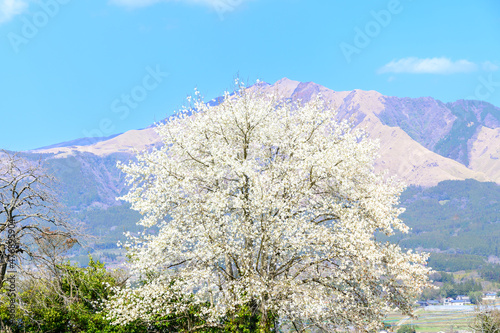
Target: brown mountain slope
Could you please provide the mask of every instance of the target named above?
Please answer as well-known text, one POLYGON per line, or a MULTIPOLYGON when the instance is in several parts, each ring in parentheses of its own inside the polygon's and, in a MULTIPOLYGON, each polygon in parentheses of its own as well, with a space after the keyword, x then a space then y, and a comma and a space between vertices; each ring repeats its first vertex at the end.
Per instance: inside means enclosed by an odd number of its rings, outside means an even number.
MULTIPOLYGON (((494 159, 499 153, 500 141, 499 130, 484 128, 477 136, 472 149, 470 168, 450 158, 444 157, 428 149, 413 139, 402 128, 385 125, 378 116, 385 110, 385 96, 375 91, 366 91, 358 90, 337 92, 314 83, 303 83, 284 78, 271 85, 260 85, 266 90, 270 92, 278 91, 284 98, 301 99, 307 101, 319 93, 334 106, 338 108, 340 119, 354 115, 356 126, 365 128, 372 138, 379 139, 381 148, 380 157, 376 162, 377 170, 388 170, 390 174, 394 174, 400 177, 409 184, 432 186, 444 180, 462 180, 471 178, 481 181, 489 181, 494 180, 500 184, 500 176, 499 159, 494 159)), ((100 156, 104 156, 117 152, 123 152, 132 153, 136 150, 147 149, 159 143, 158 137, 152 128, 130 131, 108 140, 87 146, 62 147, 36 151, 40 153, 54 153, 58 157, 65 157, 75 151, 91 153, 100 156)))
POLYGON ((380 156, 376 162, 376 167, 377 171, 388 170, 390 175, 397 175, 403 179, 409 185, 434 186, 444 180, 463 180, 468 178, 472 178, 481 181, 487 181, 489 180, 483 173, 470 170, 460 163, 448 158, 443 157, 427 149, 417 142, 409 137, 410 136, 398 127, 390 127, 381 123, 380 120, 373 115, 368 115, 359 126, 365 127, 372 138, 380 139, 380 156))
POLYGON ((484 126, 483 125, 474 137, 472 141, 472 145, 470 151, 470 163, 469 165, 470 169, 486 174, 492 180, 500 184, 500 128, 492 129, 484 126))
POLYGON ((54 153, 56 158, 63 158, 75 152, 84 152, 91 153, 98 156, 104 156, 119 152, 122 153, 129 153, 133 154, 136 151, 141 151, 150 148, 159 143, 159 138, 153 127, 140 130, 134 130, 128 131, 109 140, 99 142, 91 145, 83 146, 59 147, 47 149, 40 149, 35 152, 40 153, 54 153))
POLYGON ((470 178, 480 181, 491 181, 492 179, 484 174, 483 170, 477 169, 472 170, 452 159, 444 157, 427 149, 413 139, 404 131, 398 127, 391 127, 383 124, 377 116, 385 110, 384 99, 386 97, 375 91, 354 90, 349 92, 337 92, 314 83, 300 83, 285 78, 265 88, 269 90, 278 90, 284 97, 293 98, 299 98, 305 101, 309 100, 319 93, 339 109, 339 118, 355 115, 357 127, 365 128, 372 138, 380 140, 380 158, 375 162, 378 170, 388 170, 390 174, 398 175, 408 184, 427 186, 433 186, 444 180, 462 180, 470 178), (294 91, 290 93, 292 87, 297 87, 294 91))

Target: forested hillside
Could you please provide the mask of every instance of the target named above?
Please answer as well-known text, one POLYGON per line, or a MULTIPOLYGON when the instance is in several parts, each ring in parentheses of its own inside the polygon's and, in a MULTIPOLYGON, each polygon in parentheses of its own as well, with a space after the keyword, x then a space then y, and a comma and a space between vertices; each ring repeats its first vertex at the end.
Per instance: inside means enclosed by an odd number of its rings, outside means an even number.
POLYGON ((499 255, 500 241, 500 186, 494 183, 479 182, 474 180, 467 180, 463 181, 444 181, 432 188, 412 187, 407 188, 401 197, 401 206, 407 208, 401 217, 412 229, 408 235, 396 235, 395 240, 405 247, 431 249, 438 252, 474 254, 484 256, 499 255))
MULTIPOLYGON (((476 255, 485 258, 489 256, 500 256, 500 186, 491 182, 481 182, 469 179, 464 181, 443 181, 433 188, 410 186, 402 193, 400 206, 407 210, 400 217, 406 224, 412 228, 409 234, 397 234, 389 239, 405 247, 429 250, 435 253, 476 255)), ((86 261, 84 254, 96 250, 103 253, 109 253, 112 259, 116 257, 116 242, 125 240, 123 233, 127 231, 136 232, 141 231, 142 227, 136 225, 141 216, 116 198, 126 192, 124 176, 116 166, 116 162, 129 160, 131 156, 127 154, 116 154, 100 157, 87 153, 81 153, 64 159, 46 159, 46 167, 59 178, 61 186, 62 201, 68 208, 73 218, 83 222, 88 233, 97 237, 90 249, 81 249, 79 257, 86 261)), ((439 261, 438 266, 467 268, 471 263, 454 264, 450 265, 444 262, 443 255, 434 259, 439 261)), ((40 158, 38 155, 29 154, 25 156, 35 159, 40 158)), ((475 262, 482 262, 483 258, 475 257, 475 262)), ((386 239, 381 234, 380 239, 386 239)))

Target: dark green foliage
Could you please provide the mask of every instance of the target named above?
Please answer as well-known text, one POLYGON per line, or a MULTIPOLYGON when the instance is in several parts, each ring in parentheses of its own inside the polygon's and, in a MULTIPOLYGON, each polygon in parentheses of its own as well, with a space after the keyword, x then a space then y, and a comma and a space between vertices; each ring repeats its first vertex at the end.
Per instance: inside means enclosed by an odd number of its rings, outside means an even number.
MULTIPOLYGON (((464 181, 445 181, 432 188, 410 187, 401 195, 401 206, 407 209, 401 216, 404 222, 413 229, 409 234, 397 234, 389 239, 384 235, 376 235, 380 241, 389 240, 407 248, 437 249, 448 254, 467 254, 481 256, 495 255, 500 257, 500 186, 494 183, 483 183, 472 180, 464 181)), ((115 245, 118 240, 124 241, 123 231, 140 232, 143 228, 136 225, 142 216, 127 205, 115 200, 116 196, 125 193, 124 176, 116 167, 116 161, 127 160, 131 157, 125 154, 115 154, 104 157, 98 157, 91 154, 81 153, 62 159, 46 159, 47 167, 59 177, 64 185, 62 202, 71 208, 73 218, 84 222, 88 233, 100 237, 91 248, 101 252, 108 261, 115 259, 120 260, 120 253, 115 245)), ((432 255, 432 267, 438 270, 454 271, 464 269, 478 269, 482 263, 472 257, 458 258, 445 258, 432 255)), ((85 255, 90 249, 84 249, 78 252, 76 247, 72 254, 85 255)), ((452 107, 456 112, 460 112, 460 103, 452 107)), ((481 107, 489 113, 494 111, 481 107)))
POLYGON ((87 232, 100 237, 98 242, 94 248, 97 249, 116 249, 117 240, 124 241, 127 240, 123 233, 127 231, 134 233, 144 231, 143 226, 138 226, 137 222, 141 219, 141 215, 137 211, 131 210, 129 204, 123 203, 122 205, 110 207, 105 209, 97 209, 85 210, 74 215, 79 220, 84 222, 88 229, 87 232))
POLYGON ((473 304, 480 304, 483 295, 481 283, 473 279, 471 279, 457 283, 454 278, 453 274, 444 272, 436 272, 431 275, 432 282, 440 282, 440 288, 436 289, 428 289, 424 290, 420 298, 422 300, 437 299, 441 297, 450 297, 454 298, 459 295, 469 296, 470 302, 473 304))
POLYGON ((81 268, 69 264, 57 265, 58 275, 52 280, 36 279, 32 281, 24 281, 23 289, 19 290, 19 297, 21 301, 23 311, 18 305, 16 317, 12 318, 3 301, 0 307, 0 318, 4 326, 9 326, 13 333, 22 332, 81 332, 132 333, 147 332, 147 328, 144 324, 136 323, 124 327, 120 326, 112 326, 101 312, 99 302, 108 298, 110 291, 102 283, 108 283, 112 286, 116 286, 118 282, 105 268, 104 264, 90 258, 89 267, 81 268))
MULTIPOLYGON (((46 168, 55 175, 63 186, 61 187, 62 197, 61 196, 62 203, 74 211, 82 211, 93 205, 98 204, 103 205, 106 207, 120 205, 114 198, 127 192, 124 180, 124 176, 116 166, 118 161, 123 161, 130 160, 131 155, 117 153, 102 157, 87 153, 77 153, 66 158, 47 159, 44 155, 45 164, 46 168)), ((36 154, 31 157, 35 158, 36 154)))
MULTIPOLYGON (((101 302, 112 296, 112 292, 104 284, 115 287, 120 286, 123 282, 105 268, 104 264, 90 257, 88 266, 84 268, 69 264, 57 265, 58 274, 51 280, 38 279, 31 281, 25 281, 22 288, 19 292, 19 297, 22 303, 22 310, 18 305, 16 315, 13 319, 7 309, 8 303, 3 293, 0 293, 0 327, 9 327, 13 333, 30 332, 46 332, 63 333, 67 332, 92 333, 116 333, 181 332, 220 333, 224 332, 245 333, 257 332, 261 317, 257 310, 258 305, 254 302, 242 307, 234 314, 228 314, 225 318, 221 318, 219 327, 208 327, 201 314, 201 308, 210 304, 191 306, 186 313, 174 313, 168 316, 158 316, 141 321, 137 321, 125 326, 113 325, 106 318, 106 313, 102 312, 101 302)), ((274 331, 275 318, 270 312, 266 332, 274 331)), ((189 303, 189 299, 166 299, 166 303, 189 303)))
POLYGON ((479 273, 483 279, 493 282, 500 282, 500 265, 496 264, 487 264, 482 267, 479 271, 479 273))
POLYGON ((452 283, 454 283, 454 279, 453 274, 444 272, 435 272, 437 273, 433 273, 430 278, 435 282, 452 283))
MULTIPOLYGON (((432 188, 410 187, 401 195, 401 204, 406 210, 400 217, 412 229, 409 234, 398 234, 389 238, 383 235, 378 235, 377 238, 399 243, 403 247, 411 248, 438 249, 449 253, 470 254, 481 256, 494 255, 500 256, 500 185, 493 183, 485 183, 469 179, 464 181, 444 181, 432 188)), ((442 268, 435 268, 439 270, 445 270, 442 268)))
POLYGON ((482 300, 483 292, 477 291, 471 291, 473 292, 469 292, 468 295, 472 304, 480 304, 482 300))
POLYGON ((487 265, 484 257, 479 256, 475 255, 459 254, 435 253, 431 253, 428 263, 429 266, 438 271, 455 272, 462 270, 475 270, 487 265))
POLYGON ((240 333, 249 333, 257 331, 259 320, 259 316, 254 313, 253 309, 257 306, 255 303, 251 303, 242 307, 234 315, 230 316, 226 319, 225 329, 229 332, 240 333))
MULTIPOLYGON (((130 209, 130 205, 115 199, 128 191, 125 181, 125 175, 116 167, 117 161, 128 161, 133 157, 127 154, 117 153, 102 157, 87 153, 77 153, 76 155, 58 159, 50 159, 44 158, 47 169, 59 178, 60 184, 61 202, 71 210, 71 217, 75 220, 83 222, 87 233, 98 237, 94 244, 90 244, 92 249, 103 251, 108 259, 116 258, 117 241, 125 241, 124 231, 129 231, 133 233, 144 231, 143 227, 136 225, 142 216, 136 211, 130 209)), ((75 255, 84 255, 90 251, 76 246, 71 253, 75 255)), ((34 154, 31 158, 38 157, 34 154)))
POLYGON ((425 289, 424 289, 420 297, 420 300, 433 300, 437 299, 441 297, 441 293, 439 289, 429 288, 425 289))
MULTIPOLYGON (((228 315, 224 320, 224 325, 223 332, 240 333, 246 333, 259 332, 259 329, 263 329, 259 325, 262 318, 262 314, 258 310, 258 304, 254 301, 250 301, 249 303, 243 306, 233 314, 228 315)), ((267 321, 265 329, 264 327, 264 332, 276 332, 276 316, 270 311, 267 315, 267 321)))
MULTIPOLYGON (((450 282, 444 283, 440 289, 442 297, 450 297, 454 298, 459 295, 469 295, 474 292, 478 292, 482 291, 482 287, 480 283, 473 280, 468 280, 461 283, 450 282)), ((476 293, 472 295, 477 296, 476 293)))
POLYGON ((483 293, 481 283, 474 280, 468 280, 458 283, 454 280, 453 274, 444 272, 437 272, 431 275, 431 279, 435 282, 442 282, 440 289, 428 289, 424 290, 421 296, 422 300, 436 299, 442 297, 450 297, 454 298, 459 295, 469 296, 471 303, 475 304, 481 301, 483 293))

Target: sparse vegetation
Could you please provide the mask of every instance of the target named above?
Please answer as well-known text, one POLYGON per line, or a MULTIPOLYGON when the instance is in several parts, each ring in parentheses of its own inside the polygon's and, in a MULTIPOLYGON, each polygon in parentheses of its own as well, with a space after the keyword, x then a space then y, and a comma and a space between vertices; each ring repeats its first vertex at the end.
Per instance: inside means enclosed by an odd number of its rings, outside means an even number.
POLYGON ((478 307, 476 312, 478 312, 473 321, 471 325, 471 329, 475 332, 482 333, 500 333, 500 310, 486 307, 482 308, 478 307))

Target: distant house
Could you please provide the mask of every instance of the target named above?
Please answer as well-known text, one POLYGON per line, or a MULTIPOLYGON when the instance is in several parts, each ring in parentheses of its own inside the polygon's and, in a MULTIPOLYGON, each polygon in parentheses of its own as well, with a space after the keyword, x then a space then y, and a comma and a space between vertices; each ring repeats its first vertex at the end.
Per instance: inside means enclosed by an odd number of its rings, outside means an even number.
POLYGON ((453 301, 453 298, 450 297, 442 299, 443 306, 444 305, 450 305, 451 301, 453 301))
POLYGON ((439 301, 435 300, 429 300, 427 301, 428 305, 438 305, 440 304, 439 301))
POLYGON ((457 297, 456 295, 456 300, 470 301, 470 300, 469 296, 463 295, 458 295, 457 297))
POLYGON ((450 300, 450 305, 455 306, 461 306, 465 305, 465 301, 461 300, 452 300, 451 302, 450 300))
POLYGON ((483 297, 483 301, 494 301, 496 298, 496 294, 494 293, 485 293, 483 297))
POLYGON ((425 301, 417 301, 414 303, 420 306, 423 307, 430 305, 425 301))

